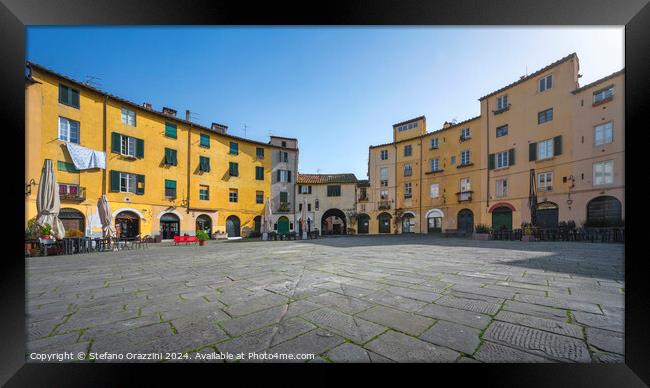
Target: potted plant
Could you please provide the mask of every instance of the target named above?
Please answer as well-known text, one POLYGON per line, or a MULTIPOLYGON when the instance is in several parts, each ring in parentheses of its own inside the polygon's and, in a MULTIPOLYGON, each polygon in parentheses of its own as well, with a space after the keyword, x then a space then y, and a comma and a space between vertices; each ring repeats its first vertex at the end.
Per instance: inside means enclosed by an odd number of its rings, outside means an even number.
POLYGON ((473 240, 477 240, 484 241, 490 240, 490 233, 491 229, 489 225, 483 224, 479 224, 475 225, 475 231, 472 235, 473 240))
POLYGON ((42 239, 50 239, 51 237, 51 225, 47 224, 45 224, 39 227, 40 235, 42 239))
POLYGON ((535 241, 535 238, 533 234, 533 227, 531 223, 527 223, 525 222, 521 224, 522 228, 522 240, 520 241, 526 242, 535 241))
POLYGON ((206 241, 209 239, 209 235, 204 231, 203 230, 199 230, 198 232, 197 230, 196 236, 201 246, 206 245, 206 241))

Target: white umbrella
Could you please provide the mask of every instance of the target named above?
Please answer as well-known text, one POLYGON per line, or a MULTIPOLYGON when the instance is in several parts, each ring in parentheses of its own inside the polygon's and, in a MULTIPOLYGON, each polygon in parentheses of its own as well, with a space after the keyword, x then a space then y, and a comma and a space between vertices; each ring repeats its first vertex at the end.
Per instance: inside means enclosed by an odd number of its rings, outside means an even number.
POLYGON ((302 212, 301 215, 302 235, 301 238, 303 239, 307 239, 307 231, 306 226, 307 228, 307 202, 305 197, 303 200, 302 212))
POLYGON ((116 235, 115 229, 112 224, 112 216, 110 206, 107 199, 106 195, 102 195, 98 200, 97 206, 100 219, 102 226, 103 234, 105 238, 108 237, 114 238, 116 235))
POLYGON ((271 202, 270 197, 268 197, 266 203, 265 209, 265 213, 263 219, 263 233, 265 234, 269 233, 272 229, 272 219, 271 202))
POLYGON ((59 186, 55 178, 51 160, 46 158, 42 171, 37 194, 36 201, 38 215, 35 223, 42 226, 48 223, 52 228, 52 235, 57 239, 62 239, 65 235, 65 230, 61 221, 58 217, 60 207, 59 186))

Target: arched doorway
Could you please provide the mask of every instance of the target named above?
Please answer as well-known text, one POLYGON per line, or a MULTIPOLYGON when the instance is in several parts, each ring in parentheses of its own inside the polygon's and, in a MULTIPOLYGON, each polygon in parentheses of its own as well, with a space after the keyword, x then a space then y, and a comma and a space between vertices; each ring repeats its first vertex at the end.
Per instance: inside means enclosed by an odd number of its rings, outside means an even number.
POLYGON ((202 214, 197 217, 196 222, 196 231, 202 230, 210 236, 212 235, 211 221, 212 221, 210 217, 208 215, 202 214))
POLYGON ((443 212, 438 209, 432 209, 426 214, 427 220, 427 233, 440 233, 442 230, 442 226, 443 212))
POLYGON ((370 219, 369 215, 363 213, 358 215, 358 233, 361 234, 368 234, 369 232, 369 223, 370 219))
POLYGON ((62 223, 66 232, 74 230, 78 230, 85 234, 85 218, 83 214, 79 211, 75 209, 69 208, 61 208, 58 216, 62 223))
POLYGON ((253 221, 254 221, 254 232, 257 233, 261 233, 261 226, 262 220, 261 216, 256 216, 253 221))
POLYGON ((536 226, 542 228, 557 228, 559 223, 559 211, 558 207, 555 203, 551 202, 542 202, 537 205, 536 212, 536 226))
POLYGON ((512 230, 512 212, 511 208, 504 206, 500 206, 492 209, 492 230, 512 230))
POLYGON ((346 234, 346 217, 344 213, 338 209, 334 208, 328 210, 323 214, 321 222, 322 228, 322 234, 333 234, 337 235, 342 234, 346 234))
POLYGON ((285 234, 289 233, 290 228, 290 224, 289 220, 286 216, 282 216, 278 218, 277 227, 277 233, 280 234, 285 234))
POLYGON ((592 227, 597 227, 620 226, 623 224, 622 215, 622 207, 620 202, 617 198, 610 196, 601 196, 593 199, 587 204, 587 216, 586 225, 592 227))
POLYGON ((379 214, 377 218, 378 220, 379 228, 379 233, 390 233, 390 223, 392 216, 388 213, 384 212, 380 214, 379 214))
POLYGON ((458 231, 468 233, 473 233, 473 212, 468 209, 462 209, 457 216, 457 227, 458 231))
POLYGON ((239 237, 240 235, 240 219, 236 216, 232 215, 226 218, 226 232, 228 237, 239 237))
POLYGON ((176 214, 172 213, 164 213, 160 218, 160 231, 163 239, 172 239, 180 233, 180 219, 176 214))
POLYGON ((115 227, 119 237, 124 237, 129 238, 138 236, 140 233, 140 217, 135 213, 131 211, 122 211, 115 216, 115 227))
POLYGON ((404 213, 402 217, 402 233, 413 233, 412 222, 413 218, 415 217, 413 213, 404 213))

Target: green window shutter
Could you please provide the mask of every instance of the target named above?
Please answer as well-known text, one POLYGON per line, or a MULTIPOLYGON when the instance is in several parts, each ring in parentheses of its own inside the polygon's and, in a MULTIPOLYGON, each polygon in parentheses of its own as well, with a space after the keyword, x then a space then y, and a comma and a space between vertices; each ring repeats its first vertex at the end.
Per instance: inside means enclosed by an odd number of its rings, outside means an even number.
POLYGON ((176 166, 178 164, 177 159, 177 151, 175 150, 171 150, 171 153, 172 165, 176 166))
POLYGON ((207 172, 211 171, 210 170, 209 162, 209 158, 201 156, 200 157, 200 171, 207 172))
POLYGON ((75 167, 74 163, 65 162, 61 161, 57 161, 57 166, 59 171, 64 171, 74 173, 79 173, 80 171, 75 167))
POLYGON ((71 89, 69 89, 70 91, 71 96, 70 103, 71 101, 71 106, 78 108, 80 107, 79 96, 79 91, 71 89))
POLYGON ((515 163, 515 149, 513 148, 509 150, 508 157, 508 161, 509 165, 514 165, 515 163))
POLYGON ((177 127, 175 124, 166 122, 168 123, 165 124, 165 136, 173 138, 177 138, 177 127))
POLYGON ((281 170, 277 170, 277 182, 280 182, 281 180, 281 170))
POLYGON ((176 189, 176 181, 174 180, 169 180, 165 179, 165 188, 172 189, 176 189))
POLYGON ((210 148, 210 139, 209 135, 205 134, 201 134, 200 137, 200 146, 207 148, 210 148))
POLYGON ((495 168, 495 154, 489 154, 488 159, 488 169, 491 170, 495 168))
POLYGON ((65 103, 67 100, 67 87, 66 87, 63 85, 59 84, 59 103, 65 103))
POLYGON ((553 140, 553 146, 554 156, 561 155, 562 153, 562 136, 555 136, 553 140))
POLYGON ((291 180, 291 172, 289 169, 288 174, 288 181, 290 184, 291 180))
POLYGON ((119 192, 120 190, 120 172, 118 171, 111 170, 110 173, 110 191, 113 192, 119 192))
POLYGON ((144 156, 144 140, 142 139, 136 139, 136 157, 139 158, 143 158, 144 156))
POLYGON ((288 200, 288 193, 286 192, 281 192, 280 195, 280 200, 281 202, 285 202, 285 204, 288 200))
POLYGON ((145 192, 145 176, 143 175, 136 175, 136 194, 139 195, 143 195, 145 192))
POLYGON ((116 153, 120 153, 121 149, 121 137, 120 133, 112 132, 112 152, 116 153))
POLYGON ((165 148, 164 151, 164 164, 169 165, 173 164, 172 163, 171 158, 171 149, 165 148))
POLYGON ((535 161, 537 158, 537 143, 535 142, 529 144, 529 161, 535 161))

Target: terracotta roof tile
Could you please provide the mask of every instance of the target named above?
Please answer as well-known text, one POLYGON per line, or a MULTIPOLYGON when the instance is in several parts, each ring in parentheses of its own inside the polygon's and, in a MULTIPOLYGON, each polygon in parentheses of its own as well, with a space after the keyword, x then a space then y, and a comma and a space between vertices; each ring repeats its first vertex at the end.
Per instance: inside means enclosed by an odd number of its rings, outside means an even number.
POLYGON ((300 184, 320 184, 343 183, 357 183, 357 179, 355 175, 350 173, 346 173, 342 174, 298 174, 296 181, 300 184))

